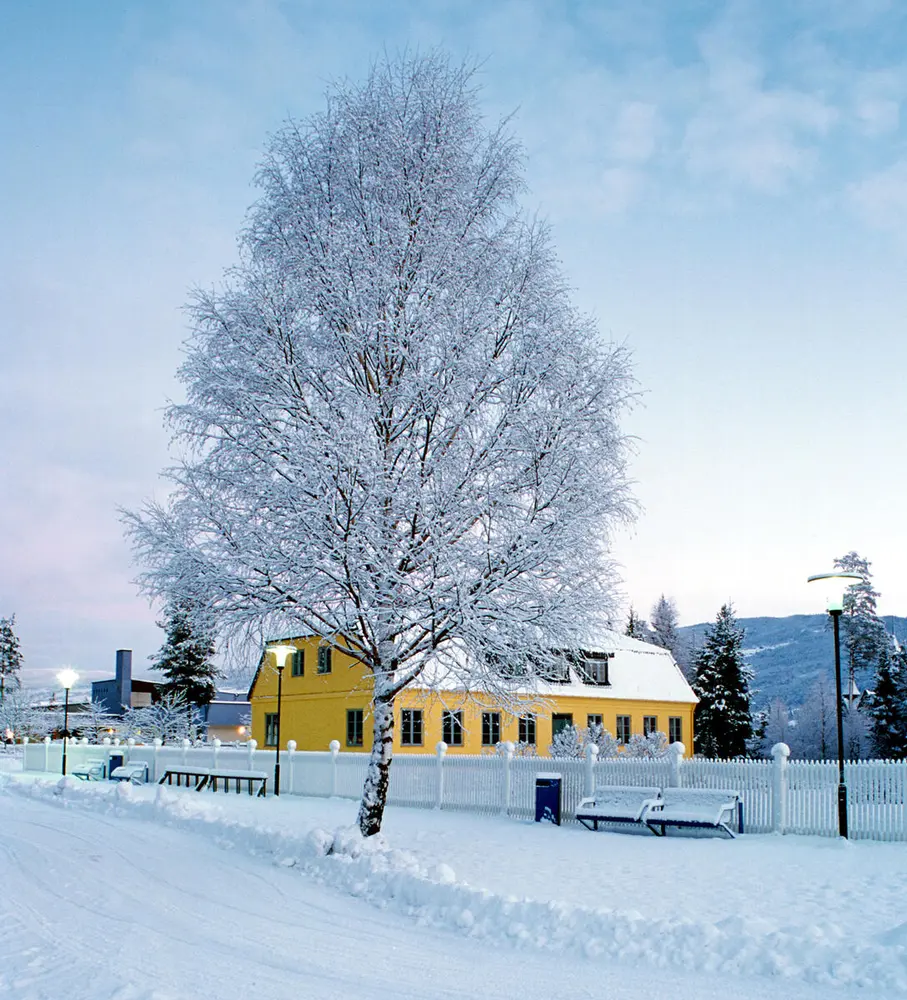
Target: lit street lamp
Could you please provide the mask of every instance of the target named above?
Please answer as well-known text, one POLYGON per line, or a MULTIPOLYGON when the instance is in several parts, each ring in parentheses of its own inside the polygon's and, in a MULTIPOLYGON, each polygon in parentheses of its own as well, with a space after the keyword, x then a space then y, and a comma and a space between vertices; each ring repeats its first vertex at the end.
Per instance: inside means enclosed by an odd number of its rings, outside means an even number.
POLYGON ((280 731, 282 688, 282 675, 288 657, 295 652, 295 647, 286 645, 272 646, 270 651, 274 653, 278 677, 278 682, 275 745, 274 794, 279 796, 280 792, 280 731))
POLYGON ((62 775, 65 776, 67 772, 67 754, 68 726, 68 709, 70 689, 78 679, 78 673, 71 668, 67 667, 60 671, 57 676, 58 681, 63 687, 65 691, 64 714, 63 750, 62 759, 62 775))
POLYGON ((847 795, 844 771, 844 748, 842 708, 843 700, 840 659, 840 645, 839 620, 842 613, 844 592, 853 582, 862 581, 863 576, 846 570, 809 576, 807 582, 819 582, 825 587, 827 598, 827 611, 832 616, 834 636, 838 768, 839 775, 838 788, 838 819, 839 835, 844 838, 848 838, 847 795))

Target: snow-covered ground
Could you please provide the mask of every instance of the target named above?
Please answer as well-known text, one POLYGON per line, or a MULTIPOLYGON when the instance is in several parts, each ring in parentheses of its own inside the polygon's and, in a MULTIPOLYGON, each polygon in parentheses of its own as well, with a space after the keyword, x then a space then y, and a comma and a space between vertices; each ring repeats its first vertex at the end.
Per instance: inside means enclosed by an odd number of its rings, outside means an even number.
POLYGON ((693 1000, 812 1000, 907 997, 907 846, 751 835, 735 841, 608 833, 459 814, 390 808, 383 836, 364 843, 351 829, 357 806, 352 801, 237 796, 157 787, 84 783, 0 772, 0 997, 86 1000, 163 1000, 233 996, 318 998, 591 997, 627 998, 660 995, 693 1000))

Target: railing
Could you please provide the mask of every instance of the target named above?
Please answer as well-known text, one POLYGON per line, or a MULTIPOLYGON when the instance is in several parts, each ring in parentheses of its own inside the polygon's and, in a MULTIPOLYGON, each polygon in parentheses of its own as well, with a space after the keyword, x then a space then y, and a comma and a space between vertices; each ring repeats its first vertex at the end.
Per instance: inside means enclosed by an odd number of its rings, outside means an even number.
MULTIPOLYGON (((733 789, 743 795, 745 831, 837 836, 837 765, 832 761, 789 761, 789 750, 783 743, 773 747, 773 760, 684 760, 682 744, 673 744, 663 759, 596 758, 596 748, 588 747, 586 760, 516 757, 507 743, 497 755, 478 756, 447 753, 446 745, 439 743, 435 754, 396 755, 390 770, 389 804, 507 815, 522 819, 534 817, 536 774, 555 771, 562 775, 562 819, 572 821, 580 799, 602 784, 733 789)), ((849 833, 852 838, 907 842, 907 761, 861 761, 846 764, 849 833)), ((241 748, 222 747, 217 742, 203 747, 150 745, 118 744, 89 745, 73 740, 67 746, 67 770, 71 774, 96 758, 108 763, 114 755, 148 764, 152 782, 169 766, 223 767, 272 772, 276 751, 258 749, 253 740, 241 748)), ((359 799, 368 766, 368 754, 341 751, 339 742, 333 741, 329 752, 296 751, 292 740, 281 756, 281 791, 288 794, 359 799)), ((63 743, 48 740, 24 746, 24 770, 61 773, 63 743)))

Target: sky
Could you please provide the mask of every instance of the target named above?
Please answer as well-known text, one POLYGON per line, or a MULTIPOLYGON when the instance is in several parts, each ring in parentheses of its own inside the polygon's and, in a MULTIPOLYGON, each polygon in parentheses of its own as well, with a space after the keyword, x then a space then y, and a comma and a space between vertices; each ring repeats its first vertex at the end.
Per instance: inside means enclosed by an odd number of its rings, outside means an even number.
POLYGON ((162 409, 182 392, 174 376, 188 330, 184 308, 192 288, 213 286, 235 258, 237 233, 256 194, 252 180, 267 137, 286 121, 320 110, 330 80, 362 77, 381 53, 441 46, 455 57, 480 59, 481 102, 491 122, 508 113, 526 151, 526 207, 548 218, 577 306, 595 315, 603 336, 630 347, 643 396, 625 424, 637 447, 631 470, 642 511, 636 525, 614 537, 614 554, 622 566, 624 603, 646 616, 661 592, 676 599, 682 625, 710 620, 728 599, 741 617, 813 613, 825 605, 805 580, 851 549, 871 560, 882 614, 907 614, 907 549, 901 511, 907 480, 902 444, 907 418, 904 266, 907 261, 907 5, 881 0, 792 0, 788 2, 463 0, 310 3, 306 0, 83 0, 4 3, 0 50, 0 307, 0 617, 16 613, 28 685, 49 685, 62 664, 73 664, 85 680, 112 676, 116 648, 132 648, 138 675, 164 640, 157 613, 132 583, 137 572, 117 514, 165 491, 159 473, 170 461, 162 409))

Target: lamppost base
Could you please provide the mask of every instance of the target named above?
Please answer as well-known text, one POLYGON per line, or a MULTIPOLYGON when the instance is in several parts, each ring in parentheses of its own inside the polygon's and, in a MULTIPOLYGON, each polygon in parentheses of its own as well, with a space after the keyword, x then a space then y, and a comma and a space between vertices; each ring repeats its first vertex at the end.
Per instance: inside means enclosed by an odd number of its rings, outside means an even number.
POLYGON ((838 788, 838 816, 839 834, 843 839, 848 839, 848 821, 847 798, 847 789, 845 783, 839 783, 838 788))

